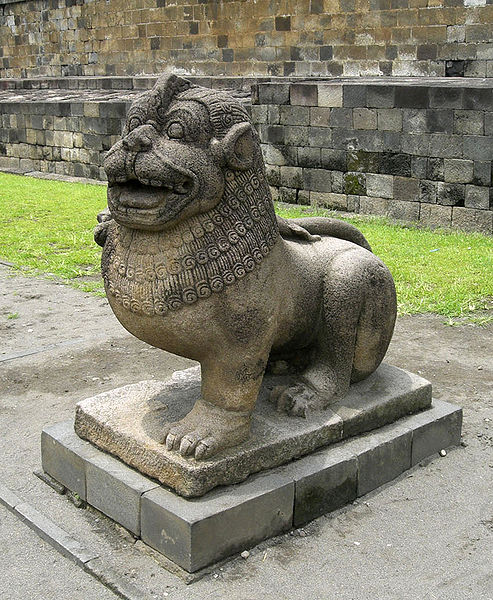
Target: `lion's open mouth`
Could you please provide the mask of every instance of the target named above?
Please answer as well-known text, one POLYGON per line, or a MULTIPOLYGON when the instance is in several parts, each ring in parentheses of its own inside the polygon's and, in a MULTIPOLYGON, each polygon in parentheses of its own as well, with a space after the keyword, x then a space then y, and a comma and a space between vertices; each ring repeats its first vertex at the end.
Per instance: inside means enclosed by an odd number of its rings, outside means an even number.
POLYGON ((123 182, 108 182, 108 204, 112 215, 116 221, 128 226, 147 227, 155 227, 159 222, 163 224, 176 216, 190 202, 194 195, 196 184, 192 178, 184 175, 169 183, 151 180, 134 179, 123 182))

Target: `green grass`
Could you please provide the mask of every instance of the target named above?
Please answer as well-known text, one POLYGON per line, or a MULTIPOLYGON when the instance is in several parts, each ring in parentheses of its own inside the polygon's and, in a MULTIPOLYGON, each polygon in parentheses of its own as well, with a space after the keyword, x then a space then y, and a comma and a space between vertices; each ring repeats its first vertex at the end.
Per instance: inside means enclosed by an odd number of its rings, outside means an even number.
MULTIPOLYGON (((101 186, 51 181, 0 173, 0 259, 11 263, 25 274, 46 276, 62 280, 81 289, 101 294, 102 286, 99 274, 100 249, 93 241, 93 229, 96 223, 96 215, 106 204, 106 188, 101 186)), ((430 312, 444 315, 451 325, 458 323, 457 318, 481 325, 493 320, 484 310, 493 306, 493 238, 484 235, 430 230, 392 224, 384 219, 356 216, 347 219, 364 233, 376 254, 387 264, 396 281, 400 315, 430 312)), ((285 217, 295 217, 309 214, 328 215, 328 211, 307 211, 303 207, 277 206, 278 213, 285 217)))

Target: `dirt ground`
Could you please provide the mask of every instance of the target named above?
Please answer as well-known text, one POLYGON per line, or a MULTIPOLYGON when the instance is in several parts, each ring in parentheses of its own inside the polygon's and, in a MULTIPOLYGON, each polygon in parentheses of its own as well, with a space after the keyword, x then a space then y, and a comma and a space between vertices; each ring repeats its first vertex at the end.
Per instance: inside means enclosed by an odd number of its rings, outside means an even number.
MULTIPOLYGON (((493 325, 484 328, 472 325, 446 326, 442 317, 426 315, 399 318, 386 362, 416 372, 433 383, 433 396, 460 405, 464 408, 463 446, 415 470, 337 513, 320 518, 297 535, 284 537, 252 552, 248 561, 234 560, 189 588, 138 550, 133 540, 94 512, 76 509, 31 474, 40 467, 39 438, 42 426, 73 417, 75 402, 105 390, 144 379, 166 379, 174 370, 190 366, 192 362, 152 348, 130 336, 116 321, 105 299, 93 297, 52 281, 21 276, 0 265, 0 450, 3 456, 0 481, 89 546, 109 556, 123 576, 129 577, 151 598, 258 598, 337 598, 343 600, 390 599, 493 600, 493 325)), ((60 579, 35 568, 35 557, 21 580, 15 577, 19 540, 2 554, 0 570, 10 572, 12 584, 0 584, 1 598, 24 598, 27 589, 31 598, 67 598, 63 578, 63 561, 56 561, 60 579)), ((71 600, 87 598, 87 581, 70 590, 71 600)), ((102 587, 100 597, 91 592, 91 598, 109 597, 102 587)), ((8 527, 24 527, 19 521, 8 527)))

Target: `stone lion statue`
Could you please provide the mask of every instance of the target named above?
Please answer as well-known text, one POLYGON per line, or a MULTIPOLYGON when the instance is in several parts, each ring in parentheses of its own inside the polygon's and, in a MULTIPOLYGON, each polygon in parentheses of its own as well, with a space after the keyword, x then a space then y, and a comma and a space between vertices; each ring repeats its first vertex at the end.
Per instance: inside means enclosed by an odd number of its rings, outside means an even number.
POLYGON ((200 362, 202 375, 201 398, 181 421, 169 424, 162 437, 167 448, 198 459, 207 459, 225 448, 239 444, 249 437, 251 417, 266 368, 271 367, 295 375, 293 383, 274 388, 271 397, 290 414, 301 416, 312 410, 321 410, 346 394, 351 383, 367 378, 381 363, 392 335, 396 312, 395 287, 387 267, 374 255, 362 234, 350 224, 327 218, 310 218, 286 221, 276 218, 257 134, 242 103, 224 93, 197 86, 175 75, 163 75, 152 89, 138 98, 129 110, 122 138, 108 152, 104 165, 108 180, 108 211, 101 214, 94 238, 103 247, 102 272, 108 300, 117 318, 129 332, 153 346, 200 362))

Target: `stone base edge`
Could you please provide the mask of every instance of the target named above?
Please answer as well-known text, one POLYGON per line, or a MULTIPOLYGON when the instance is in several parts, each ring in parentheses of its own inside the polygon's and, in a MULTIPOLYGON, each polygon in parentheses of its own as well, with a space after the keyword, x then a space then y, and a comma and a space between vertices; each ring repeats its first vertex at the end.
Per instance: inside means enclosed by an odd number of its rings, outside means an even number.
POLYGON ((42 462, 45 472, 90 504, 126 528, 148 545, 189 573, 194 573, 214 563, 343 506, 399 476, 408 469, 443 449, 460 444, 462 409, 446 402, 434 401, 431 408, 369 433, 327 448, 268 472, 252 476, 242 483, 215 489, 199 499, 187 500, 79 438, 73 430, 73 420, 46 427, 42 434, 42 462))

